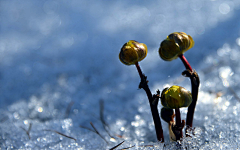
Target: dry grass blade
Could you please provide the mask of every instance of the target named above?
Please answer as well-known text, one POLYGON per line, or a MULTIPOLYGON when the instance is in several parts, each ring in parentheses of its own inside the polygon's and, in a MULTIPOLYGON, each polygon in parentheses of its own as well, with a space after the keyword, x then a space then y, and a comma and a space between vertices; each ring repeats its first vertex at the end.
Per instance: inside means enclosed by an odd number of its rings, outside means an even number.
POLYGON ((71 109, 74 103, 72 100, 68 105, 68 106, 65 113, 65 118, 67 118, 69 116, 70 112, 71 109))
POLYGON ((240 101, 240 98, 239 97, 232 87, 229 86, 229 88, 232 93, 237 100, 240 101))
POLYGON ((59 132, 54 130, 45 129, 44 131, 48 131, 57 133, 58 134, 67 138, 75 140, 76 143, 76 139, 72 137, 59 132))
POLYGON ((113 137, 109 132, 108 130, 109 128, 108 124, 105 122, 104 117, 104 113, 103 115, 104 109, 104 101, 102 100, 99 101, 100 109, 100 119, 105 130, 110 137, 113 138, 113 137))
POLYGON ((115 146, 108 150, 114 150, 115 149, 125 142, 124 140, 123 142, 122 142, 115 146))
POLYGON ((29 140, 30 138, 31 140, 30 133, 32 127, 32 123, 30 123, 29 126, 28 130, 27 130, 22 127, 19 127, 24 130, 28 136, 29 140))
POLYGON ((91 121, 90 123, 96 134, 97 134, 107 143, 108 143, 106 139, 99 133, 91 121))
POLYGON ((140 145, 142 146, 137 146, 140 147, 153 147, 153 145, 140 145))
POLYGON ((95 131, 87 127, 79 125, 80 128, 86 129, 97 134, 95 131))
POLYGON ((133 145, 133 146, 121 149, 121 150, 125 150, 135 147, 135 145, 133 145))

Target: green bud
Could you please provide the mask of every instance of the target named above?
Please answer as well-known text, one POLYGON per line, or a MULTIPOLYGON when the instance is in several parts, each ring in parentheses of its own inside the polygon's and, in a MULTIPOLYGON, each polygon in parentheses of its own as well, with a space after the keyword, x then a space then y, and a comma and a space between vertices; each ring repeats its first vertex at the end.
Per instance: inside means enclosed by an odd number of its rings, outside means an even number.
POLYGON ((181 32, 174 32, 167 36, 167 38, 160 44, 159 53, 160 57, 164 60, 167 61, 171 61, 178 58, 179 55, 182 54, 194 46, 194 42, 191 36, 186 34, 187 33, 181 32))
POLYGON ((161 102, 164 107, 174 109, 184 107, 188 107, 192 102, 192 96, 190 91, 188 91, 184 88, 180 86, 179 86, 174 85, 169 88, 165 88, 162 92, 161 95, 161 102))
POLYGON ((124 64, 127 65, 132 65, 144 59, 147 55, 147 47, 144 43, 140 43, 136 41, 132 40, 128 41, 130 42, 125 43, 121 49, 119 56, 120 61, 124 64))

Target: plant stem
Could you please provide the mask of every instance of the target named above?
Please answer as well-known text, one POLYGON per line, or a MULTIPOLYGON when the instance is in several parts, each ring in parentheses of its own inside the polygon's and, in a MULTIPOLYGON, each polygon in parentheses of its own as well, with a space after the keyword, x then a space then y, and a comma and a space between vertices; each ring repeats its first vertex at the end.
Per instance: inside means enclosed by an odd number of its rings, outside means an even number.
POLYGON ((138 71, 139 75, 141 79, 143 78, 143 74, 138 62, 136 62, 135 65, 138 71))
POLYGON ((176 138, 176 140, 181 140, 179 139, 183 137, 182 129, 184 127, 182 126, 181 117, 180 110, 181 109, 177 108, 175 109, 176 119, 177 134, 175 134, 176 138))
MULTIPOLYGON (((188 108, 188 114, 187 112, 186 122, 187 128, 192 127, 194 115, 194 113, 197 101, 198 96, 199 82, 198 84, 194 84, 197 82, 193 81, 197 79, 193 79, 196 77, 190 77, 192 86, 192 102, 188 108)), ((197 75, 198 81, 199 79, 197 75)))
POLYGON ((187 116, 186 118, 186 122, 187 128, 192 127, 194 115, 194 113, 197 101, 198 93, 200 82, 197 72, 192 70, 192 68, 185 57, 184 56, 182 53, 180 56, 179 54, 179 57, 182 61, 184 65, 187 70, 188 71, 184 71, 183 74, 184 75, 187 77, 189 77, 191 79, 192 91, 192 102, 188 108, 187 116))
POLYGON ((179 55, 179 57, 182 61, 186 69, 189 69, 192 73, 192 67, 191 66, 183 54, 179 55))
POLYGON ((181 117, 179 108, 177 108, 175 109, 176 119, 176 124, 177 126, 181 126, 181 117))
POLYGON ((155 100, 151 92, 147 83, 148 83, 147 78, 142 72, 140 67, 138 63, 138 61, 135 65, 138 71, 139 75, 141 79, 141 81, 139 87, 139 88, 143 88, 145 91, 149 100, 149 102, 150 106, 153 119, 155 127, 155 129, 158 141, 164 142, 163 132, 161 122, 159 115, 158 109, 157 108, 158 102, 155 102, 156 100, 158 101, 159 99, 159 97, 156 99, 155 100))

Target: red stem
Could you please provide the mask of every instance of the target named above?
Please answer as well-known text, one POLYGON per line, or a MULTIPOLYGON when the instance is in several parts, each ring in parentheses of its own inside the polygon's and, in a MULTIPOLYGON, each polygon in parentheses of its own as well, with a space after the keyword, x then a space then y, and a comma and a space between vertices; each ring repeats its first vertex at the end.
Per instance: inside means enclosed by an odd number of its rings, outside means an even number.
POLYGON ((192 68, 187 60, 183 54, 179 55, 179 57, 182 61, 184 65, 186 68, 187 69, 189 69, 192 73, 192 68))
MULTIPOLYGON (((192 102, 188 108, 187 116, 186 118, 186 122, 187 128, 192 127, 194 115, 195 108, 196 106, 198 94, 199 83, 200 82, 199 79, 198 75, 194 77, 193 75, 190 76, 192 88, 192 102), (196 82, 197 80, 198 82, 196 82)), ((186 69, 190 70, 191 73, 194 73, 190 65, 187 60, 182 53, 180 56, 179 54, 179 57, 182 61, 184 65, 186 68, 186 69)))
POLYGON ((145 91, 149 100, 149 102, 150 106, 153 119, 155 127, 155 129, 158 141, 164 142, 164 138, 163 133, 161 122, 159 115, 158 108, 157 110, 157 105, 158 103, 153 104, 154 100, 153 96, 149 88, 147 82, 145 74, 144 76, 139 65, 138 63, 139 62, 135 63, 135 65, 138 71, 139 75, 141 79, 141 83, 139 84, 142 84, 141 89, 142 87, 145 91))

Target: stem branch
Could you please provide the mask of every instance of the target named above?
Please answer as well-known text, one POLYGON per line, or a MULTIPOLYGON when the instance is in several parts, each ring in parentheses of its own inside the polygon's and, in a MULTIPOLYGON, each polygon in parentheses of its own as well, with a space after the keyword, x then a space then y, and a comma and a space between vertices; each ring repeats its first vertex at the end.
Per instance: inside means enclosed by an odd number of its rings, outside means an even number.
POLYGON ((178 108, 175 109, 176 119, 176 128, 175 132, 176 140, 181 140, 179 139, 183 137, 182 128, 183 130, 183 125, 181 121, 181 118, 180 109, 178 108))
POLYGON ((186 121, 187 128, 192 127, 194 115, 194 113, 197 101, 198 96, 199 82, 199 78, 198 76, 196 77, 191 76, 190 79, 191 79, 192 89, 192 102, 188 108, 188 111, 186 121), (195 81, 198 80, 198 82, 195 81))
POLYGON ((155 127, 155 129, 158 141, 164 142, 163 132, 161 122, 159 115, 159 113, 157 107, 158 102, 154 102, 159 100, 159 97, 155 95, 153 96, 151 92, 147 83, 148 83, 147 78, 142 72, 140 67, 138 63, 138 61, 135 65, 138 71, 139 75, 141 79, 141 81, 139 87, 139 88, 143 88, 145 91, 149 100, 149 102, 154 123, 155 127))
POLYGON ((187 70, 182 73, 185 76, 190 78, 192 87, 192 102, 188 108, 187 116, 186 118, 186 122, 187 128, 192 127, 194 114, 195 109, 197 101, 198 95, 198 93, 200 82, 198 75, 196 71, 192 70, 192 68, 185 57, 184 56, 182 53, 180 56, 179 54, 179 57, 182 61, 184 65, 187 70))

